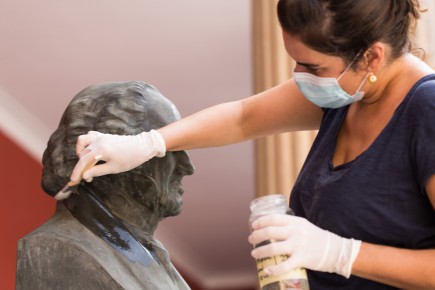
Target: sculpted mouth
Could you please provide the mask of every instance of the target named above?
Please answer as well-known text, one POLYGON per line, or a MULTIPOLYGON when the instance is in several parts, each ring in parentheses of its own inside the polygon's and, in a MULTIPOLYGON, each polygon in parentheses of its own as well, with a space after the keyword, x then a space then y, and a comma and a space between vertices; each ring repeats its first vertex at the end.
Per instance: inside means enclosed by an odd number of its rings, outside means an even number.
POLYGON ((180 181, 173 181, 171 184, 171 186, 175 193, 176 191, 180 196, 184 194, 184 189, 180 181))

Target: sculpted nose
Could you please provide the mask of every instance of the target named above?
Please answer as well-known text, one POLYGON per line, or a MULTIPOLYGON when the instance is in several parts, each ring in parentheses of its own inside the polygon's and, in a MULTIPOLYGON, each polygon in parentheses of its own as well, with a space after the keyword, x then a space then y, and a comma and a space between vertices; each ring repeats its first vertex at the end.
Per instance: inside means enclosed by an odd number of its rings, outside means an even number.
POLYGON ((175 152, 177 163, 178 161, 178 170, 185 175, 192 175, 194 172, 194 167, 190 160, 189 156, 188 156, 187 152, 183 151, 177 151, 179 152, 175 152))

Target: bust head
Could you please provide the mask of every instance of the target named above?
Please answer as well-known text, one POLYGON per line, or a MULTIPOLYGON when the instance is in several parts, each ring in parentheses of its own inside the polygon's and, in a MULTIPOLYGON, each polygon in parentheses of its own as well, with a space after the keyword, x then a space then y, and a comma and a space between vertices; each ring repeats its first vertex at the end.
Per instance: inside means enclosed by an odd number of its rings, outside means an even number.
MULTIPOLYGON (((154 87, 140 81, 104 83, 93 85, 83 90, 75 96, 66 109, 56 130, 51 136, 43 156, 43 171, 42 186, 45 192, 53 196, 68 182, 71 171, 78 160, 75 151, 75 146, 78 136, 92 130, 110 134, 131 135, 161 127, 179 119, 180 115, 175 106, 154 87)), ((99 189, 99 196, 111 211, 126 221, 143 230, 152 233, 157 225, 158 221, 165 217, 177 215, 181 210, 183 189, 181 185, 182 177, 193 174, 193 167, 185 151, 169 152, 162 158, 155 158, 140 166, 127 172, 94 178, 92 185, 99 189)))
MULTIPOLYGON (((164 246, 152 236, 161 219, 178 214, 181 210, 183 189, 181 185, 182 178, 193 173, 193 167, 185 151, 167 152, 165 157, 153 159, 138 167, 127 172, 97 177, 90 183, 84 183, 77 187, 69 197, 58 202, 56 212, 49 220, 19 241, 17 263, 17 290, 28 289, 189 289, 187 284, 172 264, 164 246)), ((75 96, 66 109, 57 128, 50 138, 43 156, 43 167, 42 188, 53 197, 68 181, 72 170, 78 160, 75 151, 75 146, 78 136, 93 130, 108 134, 131 135, 158 128, 180 119, 179 114, 174 105, 152 86, 139 81, 102 83, 90 86, 75 96)))

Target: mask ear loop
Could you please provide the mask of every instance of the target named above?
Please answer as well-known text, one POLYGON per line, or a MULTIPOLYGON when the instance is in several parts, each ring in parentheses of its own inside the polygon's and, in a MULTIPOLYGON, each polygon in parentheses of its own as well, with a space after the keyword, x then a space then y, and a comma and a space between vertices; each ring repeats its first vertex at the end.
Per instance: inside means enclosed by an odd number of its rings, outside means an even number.
MULTIPOLYGON (((367 80, 367 78, 369 82, 372 83, 376 82, 377 78, 373 73, 374 72, 369 71, 364 78, 357 90, 356 93, 358 93, 361 89, 367 80), (374 78, 374 82, 373 80, 374 78)), ((362 53, 362 49, 358 54, 357 57, 362 53)))
POLYGON ((367 80, 370 74, 370 72, 368 72, 364 78, 360 85, 357 89, 356 93, 358 93, 361 89, 367 80))
POLYGON ((361 54, 363 52, 362 48, 356 55, 354 58, 341 74, 340 74, 338 78, 337 76, 337 80, 338 82, 341 78, 351 67, 361 54))

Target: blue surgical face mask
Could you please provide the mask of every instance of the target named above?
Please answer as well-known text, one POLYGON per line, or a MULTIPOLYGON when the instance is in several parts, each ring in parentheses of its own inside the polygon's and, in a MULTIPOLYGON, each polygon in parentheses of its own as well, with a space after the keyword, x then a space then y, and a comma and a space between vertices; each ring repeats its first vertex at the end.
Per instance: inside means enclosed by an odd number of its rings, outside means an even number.
POLYGON ((329 78, 319 77, 309 73, 298 72, 294 72, 294 79, 297 85, 305 97, 310 101, 320 107, 325 108, 337 108, 345 106, 358 101, 362 99, 365 93, 359 90, 364 84, 368 76, 368 73, 361 83, 354 95, 350 95, 342 89, 338 82, 338 81, 350 68, 353 62, 352 62, 338 78, 329 78))

